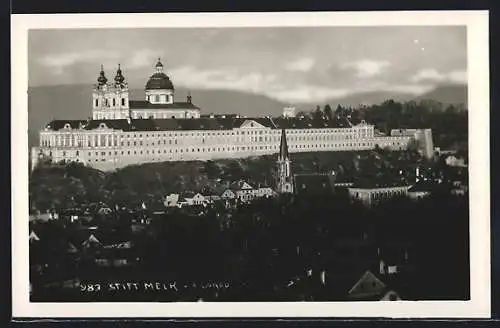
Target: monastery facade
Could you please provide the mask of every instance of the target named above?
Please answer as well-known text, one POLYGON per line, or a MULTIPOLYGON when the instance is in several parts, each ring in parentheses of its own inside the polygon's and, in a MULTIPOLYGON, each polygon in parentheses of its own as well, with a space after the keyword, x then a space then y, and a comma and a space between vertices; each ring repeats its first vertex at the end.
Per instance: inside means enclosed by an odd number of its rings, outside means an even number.
POLYGON ((200 108, 194 105, 190 93, 185 101, 180 102, 175 99, 175 91, 172 81, 163 71, 163 64, 158 60, 154 72, 146 83, 144 100, 131 100, 127 83, 119 66, 113 82, 108 81, 102 68, 93 91, 92 120, 55 120, 47 124, 39 133, 39 146, 31 148, 32 169, 39 161, 62 162, 79 162, 104 171, 114 170, 125 166, 152 162, 206 160, 249 157, 279 153, 282 131, 286 130, 286 144, 289 152, 345 151, 368 150, 378 147, 396 150, 406 149, 415 140, 426 157, 432 156, 432 134, 430 130, 397 130, 389 136, 376 136, 374 126, 363 122, 354 126, 347 120, 318 120, 295 116, 293 109, 285 108, 282 117, 242 117, 235 115, 202 116, 200 108))

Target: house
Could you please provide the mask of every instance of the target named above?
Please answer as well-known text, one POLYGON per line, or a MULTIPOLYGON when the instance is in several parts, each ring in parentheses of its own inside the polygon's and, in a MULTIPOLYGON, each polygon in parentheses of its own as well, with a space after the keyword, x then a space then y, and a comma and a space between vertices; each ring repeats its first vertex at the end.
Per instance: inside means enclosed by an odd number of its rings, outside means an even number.
POLYGON ((90 234, 90 235, 87 239, 82 242, 82 247, 86 248, 85 249, 97 247, 102 246, 101 242, 96 238, 94 234, 90 234))
POLYGON ((467 167, 467 165, 464 158, 460 158, 453 155, 452 155, 445 157, 445 162, 448 166, 455 167, 467 167))
POLYGON ((348 188, 349 195, 354 199, 360 200, 363 203, 369 206, 375 205, 381 201, 400 196, 404 196, 408 194, 408 190, 411 186, 397 185, 375 185, 372 187, 359 187, 353 186, 348 188))
POLYGON ((366 301, 394 301, 401 300, 400 296, 394 291, 389 288, 383 281, 370 271, 368 269, 361 277, 351 288, 347 293, 347 297, 349 300, 366 301))
POLYGON ((249 201, 253 199, 255 197, 254 194, 254 187, 252 186, 247 182, 241 180, 231 184, 230 188, 232 189, 235 194, 237 199, 243 202, 249 201))
POLYGON ((206 200, 204 196, 200 193, 196 193, 191 199, 192 205, 201 205, 205 204, 206 200))
POLYGON ((427 180, 427 181, 423 180, 425 181, 420 181, 418 182, 414 185, 409 188, 407 193, 408 197, 414 200, 421 199, 422 199, 430 195, 435 189, 435 183, 432 182, 427 180))
POLYGON ((220 196, 222 200, 232 200, 237 198, 235 193, 234 191, 230 189, 226 189, 220 196))
POLYGON ((31 231, 29 235, 29 240, 30 244, 34 243, 35 242, 40 241, 40 239, 37 234, 33 231, 31 231))
POLYGON ((165 200, 164 205, 167 207, 176 207, 179 200, 179 194, 175 193, 170 193, 172 194, 167 195, 165 200))
POLYGON ((260 187, 256 189, 254 191, 256 197, 272 197, 276 194, 275 193, 270 187, 260 187))

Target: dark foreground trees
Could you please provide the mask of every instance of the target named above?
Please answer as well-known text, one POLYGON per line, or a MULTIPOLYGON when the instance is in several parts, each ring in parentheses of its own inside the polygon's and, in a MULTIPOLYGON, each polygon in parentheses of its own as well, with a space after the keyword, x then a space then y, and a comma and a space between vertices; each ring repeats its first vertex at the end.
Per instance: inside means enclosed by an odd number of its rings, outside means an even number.
MULTIPOLYGON (((396 285, 400 294, 409 299, 467 299, 469 295, 469 271, 468 207, 467 198, 442 194, 415 202, 404 198, 392 200, 373 208, 350 202, 345 194, 332 198, 271 199, 257 201, 229 212, 209 211, 203 216, 189 215, 180 211, 157 218, 150 234, 130 235, 136 247, 134 251, 141 260, 137 267, 109 269, 104 270, 92 264, 82 267, 78 272, 80 280, 110 277, 118 281, 176 281, 180 284, 195 284, 199 286, 211 282, 228 283, 231 287, 224 290, 191 289, 174 293, 156 293, 155 299, 163 301, 194 300, 201 297, 206 300, 223 301, 336 300, 345 300, 347 292, 366 269, 377 272, 380 259, 401 265, 404 284, 396 285), (321 271, 327 272, 325 284, 320 281, 321 271)), ((63 240, 69 230, 54 230, 52 240, 63 240)), ((116 295, 109 300, 118 300, 116 295)))

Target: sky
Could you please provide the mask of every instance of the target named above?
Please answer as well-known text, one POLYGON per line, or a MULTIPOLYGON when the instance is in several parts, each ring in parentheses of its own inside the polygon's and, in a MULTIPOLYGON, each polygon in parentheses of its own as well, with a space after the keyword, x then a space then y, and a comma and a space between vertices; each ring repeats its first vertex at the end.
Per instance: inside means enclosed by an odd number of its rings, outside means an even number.
POLYGON ((114 78, 118 62, 131 88, 143 88, 149 76, 153 73, 157 58, 161 58, 165 71, 176 87, 199 89, 227 89, 263 94, 278 100, 291 103, 303 103, 341 97, 356 93, 379 91, 401 92, 419 94, 426 92, 441 84, 466 83, 467 61, 466 28, 458 26, 381 27, 335 27, 237 28, 86 29, 30 30, 28 41, 29 86, 95 83, 102 63, 108 79, 114 78))

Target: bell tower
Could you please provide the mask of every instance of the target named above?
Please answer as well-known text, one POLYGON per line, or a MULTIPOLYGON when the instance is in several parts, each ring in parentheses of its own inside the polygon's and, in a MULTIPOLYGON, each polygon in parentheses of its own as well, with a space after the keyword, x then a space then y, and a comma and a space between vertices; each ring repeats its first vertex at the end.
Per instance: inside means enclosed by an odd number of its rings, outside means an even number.
POLYGON ((129 113, 129 91, 128 86, 119 64, 118 63, 118 68, 113 82, 109 82, 105 75, 104 69, 102 65, 100 73, 93 91, 93 120, 114 119, 124 119, 128 117, 129 113))
POLYGON ((291 170, 291 162, 289 156, 285 129, 283 129, 282 132, 280 146, 280 151, 277 163, 278 169, 277 193, 294 193, 293 182, 293 178, 291 170))

